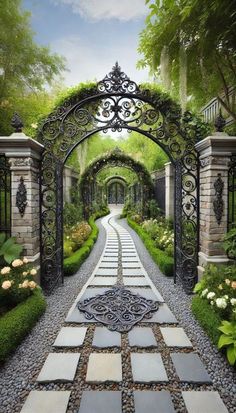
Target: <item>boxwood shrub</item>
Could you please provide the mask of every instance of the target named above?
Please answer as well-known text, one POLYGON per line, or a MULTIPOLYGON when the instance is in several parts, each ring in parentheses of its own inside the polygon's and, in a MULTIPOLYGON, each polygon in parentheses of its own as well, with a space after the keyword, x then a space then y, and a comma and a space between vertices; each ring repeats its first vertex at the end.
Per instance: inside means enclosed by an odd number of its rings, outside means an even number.
POLYGON ((140 237, 144 243, 145 246, 155 262, 159 267, 162 272, 167 276, 173 276, 174 270, 174 259, 166 254, 165 252, 159 249, 155 246, 155 243, 143 229, 140 225, 135 222, 128 217, 127 220, 130 227, 134 229, 140 237))
POLYGON ((69 257, 65 259, 64 260, 64 266, 63 264, 64 271, 64 275, 66 276, 70 276, 74 274, 80 267, 85 260, 89 255, 93 247, 93 246, 97 239, 99 230, 98 229, 95 223, 95 220, 109 213, 109 212, 108 208, 107 210, 100 213, 93 214, 89 219, 89 225, 91 226, 92 230, 89 237, 80 248, 76 251, 69 257))
POLYGON ((0 318, 0 360, 1 362, 5 361, 7 357, 21 342, 24 338, 30 331, 44 312, 46 308, 46 302, 40 290, 35 290, 31 296, 8 312, 0 318))
POLYGON ((211 340, 216 346, 217 344, 221 333, 218 329, 218 328, 221 324, 221 319, 220 317, 209 304, 207 301, 198 296, 194 296, 192 300, 192 304, 191 305, 192 311, 195 317, 203 329, 207 334, 211 340))

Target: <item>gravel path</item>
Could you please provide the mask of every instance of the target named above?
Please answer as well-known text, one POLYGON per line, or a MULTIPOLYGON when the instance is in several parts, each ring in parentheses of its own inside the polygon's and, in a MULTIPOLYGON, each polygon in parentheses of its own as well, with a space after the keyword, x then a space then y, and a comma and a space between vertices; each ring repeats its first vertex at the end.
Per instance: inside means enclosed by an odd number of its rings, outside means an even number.
POLYGON ((62 324, 72 303, 87 280, 91 275, 100 257, 103 250, 106 237, 105 231, 101 223, 101 218, 97 222, 99 229, 99 234, 98 239, 89 257, 74 276, 65 278, 64 286, 58 288, 51 296, 47 297, 47 308, 45 313, 41 318, 35 327, 14 353, 0 370, 0 413, 18 413, 20 410, 24 401, 30 390, 34 388, 35 378, 42 366, 43 362, 48 354, 62 324))
POLYGON ((235 371, 227 362, 222 354, 213 346, 208 338, 193 316, 191 310, 191 303, 192 297, 185 294, 181 286, 173 284, 173 279, 163 276, 159 269, 152 259, 146 248, 135 231, 128 226, 126 219, 118 220, 116 221, 125 228, 131 235, 133 239, 142 263, 149 276, 162 295, 164 299, 184 329, 205 364, 210 375, 213 381, 213 388, 219 392, 230 413, 236 413, 236 375, 235 371))

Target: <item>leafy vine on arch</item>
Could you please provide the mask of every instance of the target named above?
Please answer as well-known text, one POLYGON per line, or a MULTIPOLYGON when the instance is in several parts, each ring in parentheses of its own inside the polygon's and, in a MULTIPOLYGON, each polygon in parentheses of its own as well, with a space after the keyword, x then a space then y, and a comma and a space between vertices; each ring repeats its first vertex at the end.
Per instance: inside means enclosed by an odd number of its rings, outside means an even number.
POLYGON ((194 144, 203 136, 201 126, 195 123, 190 113, 181 116, 180 108, 167 96, 147 88, 139 86, 129 78, 121 69, 117 63, 111 71, 103 80, 66 100, 42 123, 38 138, 40 142, 44 144, 45 150, 43 155, 41 181, 42 190, 41 197, 41 262, 44 288, 50 291, 63 280, 62 243, 62 214, 63 210, 62 179, 63 166, 66 159, 75 146, 96 132, 119 131, 125 128, 129 131, 136 131, 155 141, 168 155, 175 167, 175 249, 176 277, 180 279, 186 291, 191 291, 196 281, 196 275, 198 248, 198 159, 194 144))

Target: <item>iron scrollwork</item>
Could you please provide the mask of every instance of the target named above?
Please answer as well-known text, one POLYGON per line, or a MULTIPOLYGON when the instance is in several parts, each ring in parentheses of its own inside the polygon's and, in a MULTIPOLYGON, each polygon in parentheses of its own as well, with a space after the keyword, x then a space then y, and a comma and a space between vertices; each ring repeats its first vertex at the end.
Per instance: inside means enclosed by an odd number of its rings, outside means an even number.
POLYGON ((16 195, 16 205, 18 208, 19 212, 22 218, 24 215, 27 204, 27 190, 25 185, 23 176, 21 176, 20 181, 16 195))
POLYGON ((194 145, 200 138, 200 133, 189 112, 182 117, 180 109, 167 98, 163 98, 161 94, 144 89, 128 78, 117 63, 107 76, 87 91, 69 98, 47 118, 41 126, 37 140, 45 146, 45 151, 43 155, 41 180, 42 192, 41 196, 42 202, 41 207, 42 261, 43 287, 50 291, 61 279, 60 273, 62 265, 58 263, 58 257, 62 255, 62 225, 59 221, 62 214, 61 175, 57 171, 62 168, 64 162, 75 146, 88 137, 97 132, 120 131, 124 129, 138 132, 153 140, 166 152, 176 169, 176 180, 178 188, 176 194, 176 213, 175 220, 180 229, 176 233, 176 249, 175 256, 177 275, 187 292, 191 291, 196 280, 197 274, 198 246, 198 158, 194 145), (178 161, 180 166, 176 168, 178 161))
POLYGON ((86 319, 91 320, 95 320, 104 324, 110 331, 127 332, 137 323, 144 319, 151 318, 153 313, 157 311, 159 307, 158 302, 152 300, 148 300, 138 294, 134 294, 129 290, 122 287, 115 287, 109 290, 105 291, 105 293, 86 299, 77 305, 78 309, 83 312, 86 319))
POLYGON ((218 177, 215 181, 214 185, 215 191, 215 197, 213 201, 213 208, 218 225, 220 225, 222 218, 224 210, 224 202, 222 197, 223 193, 224 186, 224 182, 221 177, 221 175, 219 172, 218 177))

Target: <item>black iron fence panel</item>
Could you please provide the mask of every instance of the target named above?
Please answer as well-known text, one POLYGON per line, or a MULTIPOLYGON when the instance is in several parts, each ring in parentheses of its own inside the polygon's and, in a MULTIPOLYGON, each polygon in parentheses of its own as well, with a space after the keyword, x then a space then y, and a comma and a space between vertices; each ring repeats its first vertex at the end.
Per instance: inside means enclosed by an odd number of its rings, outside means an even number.
POLYGON ((165 176, 157 178, 154 180, 154 184, 155 198, 157 202, 160 209, 164 212, 165 212, 165 184, 166 184, 165 180, 165 176))

